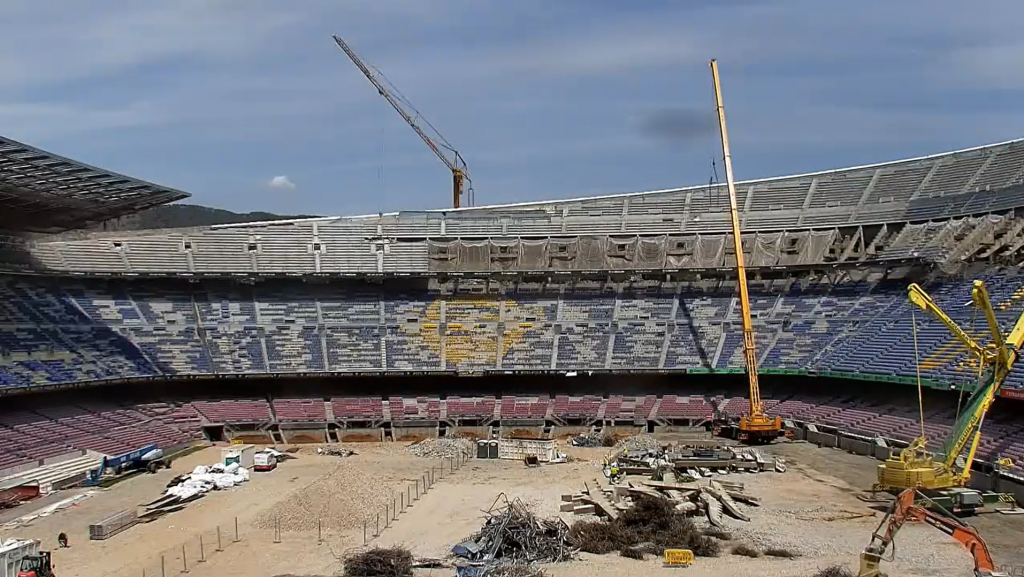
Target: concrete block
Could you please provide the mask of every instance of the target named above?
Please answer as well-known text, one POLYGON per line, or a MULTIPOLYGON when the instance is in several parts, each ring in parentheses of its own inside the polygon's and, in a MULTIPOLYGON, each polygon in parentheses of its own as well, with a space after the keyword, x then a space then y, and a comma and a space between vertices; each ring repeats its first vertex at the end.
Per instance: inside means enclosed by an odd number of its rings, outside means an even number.
POLYGON ((590 515, 595 514, 595 509, 594 505, 580 505, 582 506, 577 506, 573 509, 572 509, 575 515, 590 515))
POLYGON ((570 502, 568 503, 564 503, 560 505, 560 511, 563 512, 573 512, 576 506, 574 503, 570 502))

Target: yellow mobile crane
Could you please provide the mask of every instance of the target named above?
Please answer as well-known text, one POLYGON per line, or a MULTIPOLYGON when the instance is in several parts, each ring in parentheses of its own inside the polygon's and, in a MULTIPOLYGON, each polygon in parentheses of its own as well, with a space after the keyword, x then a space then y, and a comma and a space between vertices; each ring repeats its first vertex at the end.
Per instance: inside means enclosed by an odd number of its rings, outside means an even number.
POLYGON ((759 390, 757 360, 754 333, 752 324, 738 208, 721 89, 717 61, 712 59, 710 64, 714 89, 730 206, 732 230, 735 251, 737 280, 739 288, 742 317, 744 357, 749 384, 749 412, 741 417, 737 423, 716 427, 720 434, 725 433, 747 443, 754 444, 764 444, 769 443, 782 434, 782 426, 780 417, 770 417, 765 413, 759 390))
POLYGON ((460 208, 463 195, 468 195, 470 205, 472 205, 474 195, 471 180, 468 175, 468 167, 458 151, 452 146, 386 78, 380 71, 367 65, 343 39, 335 35, 333 38, 338 46, 349 58, 377 90, 380 95, 386 100, 432 151, 451 171, 453 180, 452 203, 453 208, 460 208), (433 135, 428 136, 428 129, 433 135))
POLYGON ((930 313, 943 323, 960 342, 978 359, 981 377, 975 390, 938 451, 929 451, 924 433, 898 454, 891 457, 877 468, 877 482, 873 487, 873 491, 899 492, 903 490, 917 488, 939 505, 956 513, 970 513, 984 506, 985 502, 996 502, 1007 499, 997 493, 984 493, 966 488, 980 440, 983 421, 1005 379, 1013 368, 1024 340, 1024 312, 1017 320, 1009 335, 1004 337, 984 283, 975 279, 971 294, 973 305, 985 315, 992 342, 983 346, 945 313, 918 284, 908 286, 909 301, 916 306, 930 313))

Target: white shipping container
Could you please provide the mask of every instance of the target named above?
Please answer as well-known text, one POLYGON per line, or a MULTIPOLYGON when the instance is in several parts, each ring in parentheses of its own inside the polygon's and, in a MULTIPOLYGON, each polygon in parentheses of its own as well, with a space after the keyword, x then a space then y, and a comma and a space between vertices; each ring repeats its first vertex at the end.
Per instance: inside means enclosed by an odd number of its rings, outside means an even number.
POLYGON ((521 460, 527 456, 536 456, 540 462, 549 462, 555 459, 557 454, 556 440, 534 439, 509 439, 500 439, 498 443, 498 455, 500 459, 521 460))
POLYGON ((41 541, 37 540, 20 540, 12 539, 8 540, 0 541, 0 577, 16 577, 20 566, 20 561, 24 557, 39 553, 41 541))
POLYGON ((227 465, 234 463, 238 463, 241 467, 252 470, 254 464, 255 448, 253 445, 233 445, 222 449, 222 464, 227 465))

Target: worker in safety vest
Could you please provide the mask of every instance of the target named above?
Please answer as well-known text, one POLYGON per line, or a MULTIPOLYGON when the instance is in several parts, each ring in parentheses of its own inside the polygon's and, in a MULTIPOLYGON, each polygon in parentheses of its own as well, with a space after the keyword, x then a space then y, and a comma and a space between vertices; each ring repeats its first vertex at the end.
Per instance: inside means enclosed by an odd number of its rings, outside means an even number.
POLYGON ((615 480, 619 477, 620 473, 619 468, 616 466, 612 466, 610 470, 610 479, 615 480))

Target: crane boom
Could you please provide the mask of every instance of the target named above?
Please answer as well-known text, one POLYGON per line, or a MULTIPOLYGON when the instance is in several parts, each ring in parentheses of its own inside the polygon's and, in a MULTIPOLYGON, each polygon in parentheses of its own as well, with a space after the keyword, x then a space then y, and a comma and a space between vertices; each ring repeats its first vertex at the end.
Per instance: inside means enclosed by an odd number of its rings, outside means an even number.
POLYGON ((943 490, 967 485, 980 441, 984 420, 1006 378, 1012 370, 1024 341, 1024 312, 1019 316, 1009 335, 1004 336, 984 282, 975 279, 971 294, 973 304, 985 315, 991 337, 991 343, 984 345, 963 329, 917 284, 908 285, 908 296, 911 303, 934 316, 947 327, 950 331, 979 362, 979 382, 938 451, 931 453, 927 447, 927 439, 920 437, 911 442, 908 447, 878 466, 878 481, 876 488, 890 490, 917 487, 927 490, 943 490), (957 463, 962 455, 963 463, 957 463))
POLYGON ((972 289, 972 302, 985 316, 993 342, 986 346, 977 342, 940 308, 919 285, 913 284, 907 287, 911 302, 929 312, 949 328, 955 337, 962 342, 967 350, 976 356, 983 371, 988 371, 968 401, 964 412, 960 415, 943 445, 940 456, 946 468, 952 468, 960 455, 970 445, 964 468, 960 476, 964 483, 969 478, 984 419, 1004 381, 1014 366, 1020 348, 1024 343, 1024 313, 1019 317, 1008 337, 1004 337, 986 288, 982 281, 975 280, 972 289))
POLYGON ((742 320, 744 356, 749 388, 749 414, 741 418, 739 429, 741 436, 745 436, 747 440, 768 441, 778 436, 782 424, 779 418, 772 419, 764 413, 759 387, 755 337, 752 323, 737 200, 723 103, 717 61, 713 59, 710 63, 716 102, 716 108, 720 132, 730 207, 733 240, 736 260, 736 271, 740 297, 742 320))
POLYGON ((386 78, 379 70, 371 69, 342 38, 334 34, 333 38, 338 46, 400 116, 447 167, 453 174, 453 208, 460 207, 466 183, 470 183, 470 193, 472 189, 466 164, 461 155, 401 94, 386 78), (434 133, 434 137, 429 136, 421 123, 434 133))

